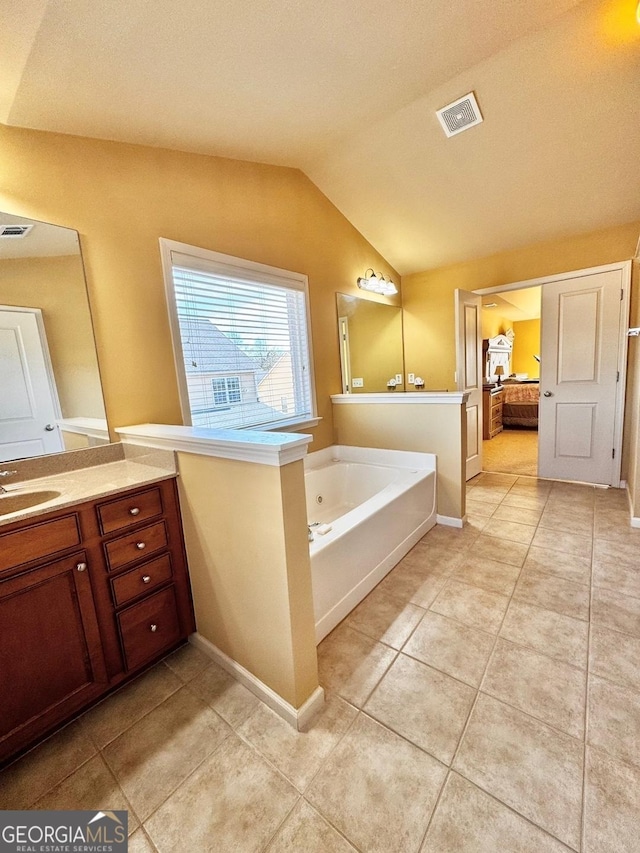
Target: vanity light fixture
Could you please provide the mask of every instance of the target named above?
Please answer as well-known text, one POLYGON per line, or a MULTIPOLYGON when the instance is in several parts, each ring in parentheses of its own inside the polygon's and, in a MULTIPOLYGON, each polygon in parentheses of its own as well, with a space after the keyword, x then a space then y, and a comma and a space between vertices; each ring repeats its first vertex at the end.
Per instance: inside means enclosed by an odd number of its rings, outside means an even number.
POLYGON ((391 296, 398 292, 396 285, 389 279, 387 279, 380 271, 377 275, 372 268, 366 270, 364 277, 357 278, 357 284, 359 288, 386 296, 391 296))

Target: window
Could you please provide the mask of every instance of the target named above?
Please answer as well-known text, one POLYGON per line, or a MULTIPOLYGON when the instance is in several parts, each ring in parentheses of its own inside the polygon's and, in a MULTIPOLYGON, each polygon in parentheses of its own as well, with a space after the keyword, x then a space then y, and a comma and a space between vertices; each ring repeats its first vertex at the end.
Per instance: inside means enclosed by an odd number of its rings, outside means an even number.
POLYGON ((269 428, 308 421, 315 417, 310 358, 306 277, 296 274, 162 239, 161 245, 172 327, 172 334, 179 376, 184 422, 196 426, 223 428, 269 428))
POLYGON ((239 403, 241 398, 239 378, 235 377, 228 377, 224 378, 215 378, 212 380, 213 388, 214 402, 216 406, 221 406, 232 403, 239 403))

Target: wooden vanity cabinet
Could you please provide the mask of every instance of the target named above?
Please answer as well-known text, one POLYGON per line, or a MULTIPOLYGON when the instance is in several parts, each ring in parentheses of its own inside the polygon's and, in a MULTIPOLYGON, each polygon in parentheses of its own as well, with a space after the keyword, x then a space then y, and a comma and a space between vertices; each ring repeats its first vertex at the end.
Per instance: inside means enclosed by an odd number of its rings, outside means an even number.
POLYGON ((195 628, 176 486, 172 479, 9 525, 0 527, 0 764, 25 749, 182 642, 195 628))

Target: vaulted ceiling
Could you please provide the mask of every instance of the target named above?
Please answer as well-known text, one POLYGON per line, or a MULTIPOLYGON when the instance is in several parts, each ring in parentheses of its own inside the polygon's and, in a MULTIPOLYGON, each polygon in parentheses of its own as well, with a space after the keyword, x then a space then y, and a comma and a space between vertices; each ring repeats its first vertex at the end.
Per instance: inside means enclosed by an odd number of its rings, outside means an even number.
POLYGON ((302 169, 400 273, 419 271, 542 240, 640 219, 640 27, 635 19, 636 0, 323 0, 249 0, 183 0, 179 3, 122 0, 23 0, 0 8, 0 120, 6 124, 290 166, 302 169), (436 118, 435 110, 474 90, 485 122, 447 140, 436 118))

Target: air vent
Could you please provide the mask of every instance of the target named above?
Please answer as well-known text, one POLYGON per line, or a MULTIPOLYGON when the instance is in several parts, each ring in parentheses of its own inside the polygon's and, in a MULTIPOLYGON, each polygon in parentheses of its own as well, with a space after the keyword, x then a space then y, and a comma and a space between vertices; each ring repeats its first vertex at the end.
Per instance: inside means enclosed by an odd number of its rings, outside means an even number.
POLYGON ((474 94, 470 93, 435 112, 448 138, 466 130, 482 122, 483 118, 482 116, 474 94))
POLYGON ((33 225, 7 224, 9 225, 0 225, 0 238, 5 238, 12 239, 25 237, 33 227, 33 225))

